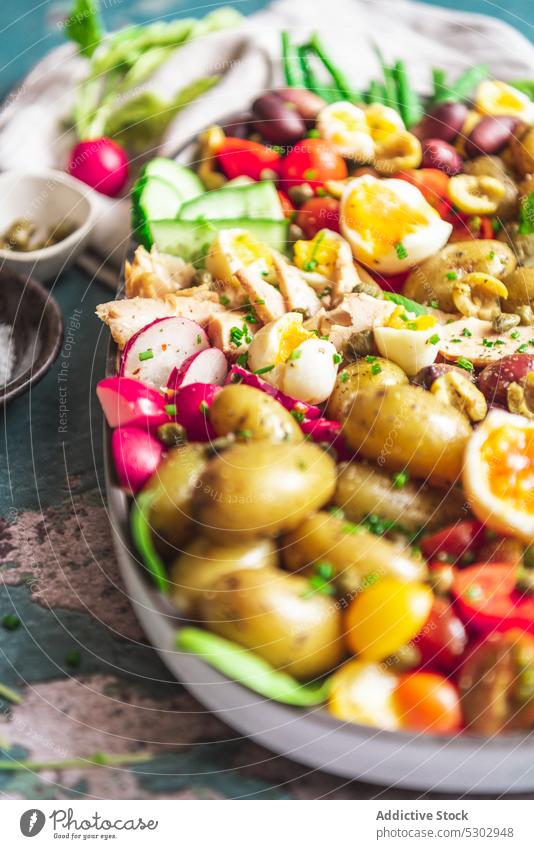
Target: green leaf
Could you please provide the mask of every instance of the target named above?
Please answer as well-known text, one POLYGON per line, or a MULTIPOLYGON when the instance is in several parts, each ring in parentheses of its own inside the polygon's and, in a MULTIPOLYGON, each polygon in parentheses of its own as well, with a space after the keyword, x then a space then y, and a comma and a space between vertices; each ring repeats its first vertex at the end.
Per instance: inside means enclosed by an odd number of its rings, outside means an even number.
POLYGON ((329 687, 329 679, 305 684, 301 683, 288 674, 275 669, 264 659, 237 644, 202 629, 187 626, 179 631, 176 638, 176 645, 179 650, 196 654, 204 661, 234 681, 266 697, 282 703, 301 706, 311 706, 324 703, 328 697, 329 687))
POLYGON ((424 315, 428 314, 428 310, 420 304, 399 294, 392 292, 384 292, 384 298, 398 305, 403 307, 410 312, 414 313, 416 315, 424 315))
POLYGON ((69 16, 64 20, 66 37, 78 45, 79 53, 86 58, 90 58, 101 43, 103 32, 103 28, 100 16, 98 0, 74 0, 69 16))
POLYGON ((520 207, 519 214, 519 222, 518 233, 521 235, 526 235, 534 233, 534 192, 532 192, 524 199, 520 207))

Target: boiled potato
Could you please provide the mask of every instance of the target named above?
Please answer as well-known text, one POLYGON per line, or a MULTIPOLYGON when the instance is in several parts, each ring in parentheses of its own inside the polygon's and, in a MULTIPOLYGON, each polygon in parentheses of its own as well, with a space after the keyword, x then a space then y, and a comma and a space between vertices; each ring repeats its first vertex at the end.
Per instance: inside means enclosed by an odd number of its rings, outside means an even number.
POLYGON ((457 312, 452 296, 454 283, 471 272, 480 272, 502 279, 513 272, 516 267, 515 255, 505 243, 495 240, 472 240, 451 243, 412 270, 404 285, 403 295, 421 303, 430 303, 436 301, 440 309, 449 312, 457 312), (456 278, 451 279, 446 275, 454 273, 456 278))
POLYGON ((274 536, 299 524, 303 518, 329 501, 335 489, 335 464, 329 455, 310 442, 294 443, 272 443, 259 440, 251 443, 237 444, 209 462, 195 495, 197 517, 210 537, 220 540, 222 535, 227 537, 274 536))
POLYGON ((515 169, 522 177, 534 173, 534 128, 524 124, 520 123, 516 128, 510 140, 509 147, 510 155, 515 169))
POLYGON ((517 185, 508 175, 502 160, 498 156, 483 155, 467 161, 464 164, 464 172, 476 176, 489 176, 499 180, 505 185, 505 192, 504 196, 500 202, 495 215, 502 221, 508 221, 514 219, 517 215, 519 196, 517 185))
MULTIPOLYGON (((534 266, 518 268, 509 275, 503 281, 508 290, 509 297, 508 300, 518 305, 534 303, 534 266)), ((507 307, 506 301, 504 306, 507 307)))
POLYGON ((350 447, 367 459, 377 460, 380 466, 393 470, 406 469, 415 477, 423 478, 436 485, 446 485, 456 481, 461 472, 465 447, 472 430, 466 417, 453 407, 438 400, 430 393, 416 386, 406 385, 359 393, 357 404, 352 407, 342 430, 350 447))
POLYGON ((156 471, 144 487, 143 492, 150 491, 156 493, 150 508, 149 519, 156 546, 164 553, 169 553, 169 548, 179 548, 189 536, 193 526, 192 511, 192 496, 206 462, 205 446, 197 443, 189 443, 170 450, 156 471))
POLYGON ((393 475, 379 468, 360 462, 342 463, 338 470, 337 486, 333 501, 341 508, 351 522, 358 522, 373 513, 384 519, 397 522, 405 528, 412 531, 422 529, 431 530, 457 521, 464 517, 464 500, 459 491, 454 490, 447 492, 409 481, 401 487, 395 486, 393 475))
POLYGON ((364 590, 368 582, 379 576, 387 575, 402 581, 414 581, 425 577, 426 569, 424 562, 410 556, 394 543, 354 526, 326 512, 319 512, 304 520, 299 526, 283 538, 282 549, 284 562, 291 571, 309 570, 317 561, 325 561, 332 565, 334 582, 342 593, 351 595, 364 590))
POLYGON ((280 570, 268 569, 252 570, 248 569, 233 572, 220 578, 204 593, 200 602, 200 613, 208 629, 255 652, 279 669, 303 680, 322 675, 338 664, 343 656, 341 613, 334 598, 314 591, 306 577, 287 574, 280 570))
POLYGON ((190 617, 196 616, 199 601, 203 591, 210 588, 215 581, 222 576, 238 570, 247 569, 257 569, 277 566, 277 556, 273 543, 269 540, 257 539, 224 546, 203 538, 198 538, 188 546, 172 564, 170 572, 170 582, 172 589, 172 601, 183 614, 190 617))
POLYGON ((233 384, 225 387, 217 394, 210 408, 210 421, 219 437, 233 432, 238 439, 267 439, 273 442, 292 441, 303 441, 303 434, 294 417, 277 401, 261 390, 242 384, 233 384))
POLYGON ((371 357, 369 361, 366 357, 362 358, 342 369, 338 375, 334 389, 328 403, 326 414, 329 419, 340 420, 345 417, 358 392, 363 390, 398 384, 408 383, 408 378, 401 368, 389 360, 379 357, 371 357))

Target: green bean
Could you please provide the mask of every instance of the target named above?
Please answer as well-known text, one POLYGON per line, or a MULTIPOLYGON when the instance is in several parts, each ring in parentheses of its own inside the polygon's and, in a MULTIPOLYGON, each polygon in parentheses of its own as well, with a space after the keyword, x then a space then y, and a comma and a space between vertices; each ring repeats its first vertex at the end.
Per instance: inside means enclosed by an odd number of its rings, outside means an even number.
POLYGON ((489 71, 487 65, 475 65, 462 74, 449 88, 445 88, 435 101, 438 103, 448 101, 460 101, 466 99, 477 86, 488 77, 489 71))
POLYGON ((374 50, 381 67, 383 76, 386 102, 387 105, 398 110, 398 94, 393 68, 387 65, 381 52, 378 46, 374 45, 374 50))
POLYGON ((403 60, 398 60, 395 64, 393 71, 397 87, 399 102, 399 110, 405 124, 408 129, 419 122, 422 118, 424 113, 420 99, 417 93, 411 86, 403 60))
POLYGON ((201 629, 192 627, 184 627, 177 633, 176 645, 179 650, 199 655, 203 660, 229 678, 263 696, 287 704, 302 706, 310 706, 322 704, 326 701, 329 689, 329 679, 303 685, 291 676, 275 669, 262 658, 233 642, 201 629))
POLYGON ((309 90, 319 95, 322 93, 321 85, 316 76, 312 68, 308 57, 309 47, 308 45, 304 45, 297 47, 297 53, 304 79, 305 87, 309 90))
POLYGON ((336 93, 341 99, 345 98, 351 100, 357 99, 357 94, 352 88, 343 71, 334 64, 326 52, 317 32, 313 34, 310 41, 310 47, 333 79, 336 93))
POLYGON ((383 84, 376 80, 373 80, 370 82, 368 94, 369 99, 369 103, 380 103, 385 104, 387 99, 385 87, 383 84))
POLYGON ((296 50, 291 43, 288 31, 282 31, 281 35, 282 53, 282 57, 285 81, 288 86, 299 88, 305 88, 305 80, 296 50))
POLYGON ((446 74, 444 70, 439 68, 432 68, 433 92, 433 100, 435 101, 447 90, 446 83, 446 74))
POLYGON ((144 565, 161 591, 167 594, 170 591, 165 566, 153 543, 149 515, 151 505, 156 493, 152 492, 145 492, 136 497, 131 512, 130 524, 132 537, 136 548, 142 558, 144 565))

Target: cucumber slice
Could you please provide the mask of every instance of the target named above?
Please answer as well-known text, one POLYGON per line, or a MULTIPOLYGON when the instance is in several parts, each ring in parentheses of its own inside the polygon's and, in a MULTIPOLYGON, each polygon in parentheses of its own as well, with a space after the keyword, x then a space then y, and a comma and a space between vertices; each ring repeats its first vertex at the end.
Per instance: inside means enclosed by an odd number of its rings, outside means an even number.
POLYGON ((202 262, 206 255, 219 230, 234 228, 246 229, 255 234, 260 241, 281 252, 286 252, 288 223, 286 219, 277 220, 237 218, 238 219, 217 219, 209 221, 160 220, 147 222, 147 232, 150 239, 150 245, 155 244, 161 252, 180 256, 188 261, 202 262))
POLYGON ((183 204, 179 214, 180 220, 197 220, 203 218, 207 220, 220 219, 238 219, 242 218, 279 220, 284 218, 283 212, 274 183, 266 181, 220 189, 205 193, 183 204))
POLYGON ((148 231, 148 222, 152 219, 167 218, 171 219, 176 217, 180 208, 182 200, 171 184, 157 177, 142 176, 135 184, 132 190, 132 229, 139 240, 145 247, 149 248, 151 243, 148 231))
MULTIPOLYGON (((154 177, 164 180, 172 185, 183 202, 188 201, 204 192, 204 187, 197 175, 193 170, 185 166, 181 165, 174 160, 163 157, 156 157, 145 165, 142 172, 143 176, 154 177)), ((160 212, 158 218, 168 217, 160 212)))

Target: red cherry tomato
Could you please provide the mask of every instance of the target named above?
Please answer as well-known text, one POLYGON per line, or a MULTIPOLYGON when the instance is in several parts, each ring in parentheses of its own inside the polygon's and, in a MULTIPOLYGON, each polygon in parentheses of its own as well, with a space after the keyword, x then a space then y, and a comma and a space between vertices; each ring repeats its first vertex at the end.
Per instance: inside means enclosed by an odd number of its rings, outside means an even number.
POLYGON ((429 617, 414 643, 420 651, 422 659, 422 666, 428 669, 436 669, 445 674, 451 674, 457 667, 460 659, 464 652, 467 642, 466 630, 451 604, 443 599, 435 598, 429 617))
POLYGON ((436 533, 424 538, 421 542, 421 546, 424 556, 429 560, 452 562, 464 558, 468 559, 479 548, 485 543, 485 530, 483 525, 476 520, 465 520, 449 526, 436 533))
POLYGON ((487 216, 482 216, 478 238, 483 239, 493 239, 495 236, 491 218, 487 216))
POLYGON ((458 693, 456 688, 450 681, 438 674, 423 672, 415 672, 402 675, 393 693, 393 698, 402 729, 432 733, 454 733, 460 729, 462 720, 458 693))
POLYGON ((266 169, 276 171, 280 160, 279 152, 259 143, 239 138, 226 137, 216 153, 217 162, 226 177, 233 179, 239 176, 247 176, 254 180, 260 180, 262 174, 266 169))
POLYGON ((307 239, 312 239, 319 230, 326 228, 339 233, 339 211, 340 205, 338 200, 330 197, 315 197, 305 202, 299 209, 296 220, 297 225, 302 229, 307 239))
POLYGON ((279 198, 283 213, 285 218, 291 218, 295 210, 290 198, 284 191, 278 189, 277 193, 279 198))
POLYGON ((281 183, 283 188, 301 184, 305 182, 315 188, 323 185, 328 180, 344 180, 348 175, 348 170, 345 162, 329 143, 320 138, 306 138, 297 142, 280 163, 279 172, 281 183))
POLYGON ((458 614, 467 627, 479 633, 490 633, 494 631, 505 631, 515 628, 534 633, 534 597, 516 590, 517 568, 513 563, 480 563, 456 572, 453 584, 453 593, 458 614))
POLYGON ((423 168, 417 170, 413 169, 401 171, 393 176, 397 179, 402 179, 417 187, 421 192, 429 204, 436 208, 444 200, 448 198, 448 188, 449 176, 444 172, 435 168, 423 168))

